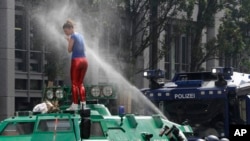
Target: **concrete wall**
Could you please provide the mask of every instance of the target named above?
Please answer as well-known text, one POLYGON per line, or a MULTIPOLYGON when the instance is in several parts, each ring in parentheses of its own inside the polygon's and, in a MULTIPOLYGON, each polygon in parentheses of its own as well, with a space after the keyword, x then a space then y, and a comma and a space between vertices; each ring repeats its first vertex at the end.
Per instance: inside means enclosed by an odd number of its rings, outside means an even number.
POLYGON ((15 93, 14 94, 15 82, 15 67, 14 69, 15 63, 15 0, 0 0, 0 53, 0 104, 0 120, 4 119, 5 118, 14 114, 15 101, 14 97, 15 93))

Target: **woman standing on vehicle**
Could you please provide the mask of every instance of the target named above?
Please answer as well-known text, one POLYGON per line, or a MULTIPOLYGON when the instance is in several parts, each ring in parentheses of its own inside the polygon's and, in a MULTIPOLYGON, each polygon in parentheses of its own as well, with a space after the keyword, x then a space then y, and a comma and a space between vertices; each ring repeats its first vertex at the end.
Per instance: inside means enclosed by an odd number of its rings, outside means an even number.
POLYGON ((71 60, 71 67, 70 71, 71 81, 72 103, 72 105, 66 110, 77 110, 78 108, 78 93, 80 96, 80 108, 83 108, 86 104, 86 98, 85 89, 83 83, 84 78, 87 71, 88 66, 88 62, 86 58, 84 40, 82 35, 74 31, 74 25, 72 21, 68 20, 63 24, 63 28, 64 32, 67 36, 66 38, 68 42, 68 52, 71 53, 72 53, 71 60))

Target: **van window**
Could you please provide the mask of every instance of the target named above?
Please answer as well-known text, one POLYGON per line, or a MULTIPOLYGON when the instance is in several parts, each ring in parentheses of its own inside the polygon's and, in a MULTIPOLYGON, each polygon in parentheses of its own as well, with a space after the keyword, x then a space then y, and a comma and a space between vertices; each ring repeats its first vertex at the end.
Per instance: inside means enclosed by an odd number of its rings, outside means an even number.
POLYGON ((101 123, 99 122, 92 122, 91 125, 91 136, 94 137, 99 137, 104 136, 103 129, 102 131, 101 123))
POLYGON ((34 122, 12 122, 8 124, 7 125, 1 133, 0 135, 5 136, 12 136, 25 135, 32 134, 34 127, 34 122))
POLYGON ((38 130, 40 131, 47 132, 62 131, 70 131, 71 129, 71 127, 69 119, 42 119, 44 120, 40 120, 38 126, 38 130))

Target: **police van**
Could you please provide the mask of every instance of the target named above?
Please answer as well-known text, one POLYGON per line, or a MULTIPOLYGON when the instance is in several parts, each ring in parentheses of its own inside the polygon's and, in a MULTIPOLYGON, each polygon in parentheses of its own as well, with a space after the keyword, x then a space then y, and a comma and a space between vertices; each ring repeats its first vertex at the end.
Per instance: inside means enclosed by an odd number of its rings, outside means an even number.
POLYGON ((250 74, 243 73, 234 71, 233 68, 216 67, 210 71, 202 72, 194 72, 176 73, 172 80, 170 82, 160 83, 157 80, 164 77, 165 72, 161 70, 149 70, 144 72, 144 76, 150 81, 150 87, 141 89, 142 93, 149 99, 172 121, 179 123, 191 125, 194 132, 194 136, 199 137, 205 137, 209 135, 214 135, 220 138, 229 137, 231 127, 235 125, 250 125, 250 74))

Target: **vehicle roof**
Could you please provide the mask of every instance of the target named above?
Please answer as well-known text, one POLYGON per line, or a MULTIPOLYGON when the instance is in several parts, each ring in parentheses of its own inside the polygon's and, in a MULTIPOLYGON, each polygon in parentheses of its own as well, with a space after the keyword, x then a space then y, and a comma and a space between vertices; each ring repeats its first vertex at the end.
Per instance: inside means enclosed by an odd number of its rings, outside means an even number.
POLYGON ((178 80, 184 80, 182 79, 189 80, 202 80, 206 81, 209 80, 213 80, 217 79, 217 76, 211 72, 207 72, 205 71, 203 72, 186 72, 176 73, 172 80, 174 82, 178 80))

